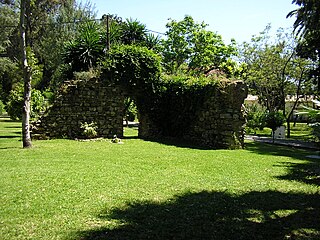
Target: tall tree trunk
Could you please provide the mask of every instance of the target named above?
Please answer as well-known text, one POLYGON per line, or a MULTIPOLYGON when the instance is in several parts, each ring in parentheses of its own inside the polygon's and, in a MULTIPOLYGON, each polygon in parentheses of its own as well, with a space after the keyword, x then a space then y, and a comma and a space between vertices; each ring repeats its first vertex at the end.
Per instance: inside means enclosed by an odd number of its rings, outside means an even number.
POLYGON ((297 105, 298 105, 300 92, 301 88, 301 86, 303 79, 304 72, 305 72, 303 68, 301 71, 301 72, 298 83, 296 94, 296 99, 292 108, 291 109, 291 110, 288 115, 286 120, 287 124, 287 138, 290 138, 291 136, 290 119, 293 114, 295 109, 296 109, 297 105))
POLYGON ((290 138, 291 136, 291 130, 290 121, 291 123, 290 118, 292 116, 288 116, 287 120, 286 118, 287 128, 287 136, 285 137, 290 138))
POLYGON ((25 21, 26 7, 26 2, 29 0, 21 0, 20 3, 20 31, 21 49, 22 59, 21 57, 22 63, 24 83, 24 101, 22 117, 22 125, 23 147, 25 148, 29 148, 32 146, 30 132, 30 114, 31 92, 31 70, 29 66, 28 66, 26 50, 26 25, 25 21))

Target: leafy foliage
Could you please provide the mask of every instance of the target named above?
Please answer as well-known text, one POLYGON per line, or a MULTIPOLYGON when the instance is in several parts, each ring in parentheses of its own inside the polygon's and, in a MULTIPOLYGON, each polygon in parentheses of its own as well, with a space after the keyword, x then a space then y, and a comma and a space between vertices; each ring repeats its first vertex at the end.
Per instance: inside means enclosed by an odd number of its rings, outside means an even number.
POLYGON ((133 102, 133 98, 127 97, 125 100, 125 120, 128 121, 135 121, 136 117, 137 119, 138 113, 137 107, 136 105, 134 101, 133 102))
MULTIPOLYGON (((82 26, 78 21, 84 22, 89 21, 94 17, 93 6, 88 2, 82 2, 71 0, 66 0, 62 1, 57 1, 62 5, 47 13, 48 14, 44 31, 39 39, 33 49, 37 57, 43 65, 43 77, 39 87, 43 89, 50 87, 55 90, 57 82, 52 83, 52 77, 55 76, 55 77, 61 73, 61 67, 64 63, 62 56, 64 51, 64 46, 66 42, 76 38, 79 34, 79 31, 82 26)), ((70 79, 73 75, 68 73, 64 79, 70 79)))
MULTIPOLYGON (((51 79, 55 72, 63 62, 61 55, 63 51, 63 47, 65 42, 72 39, 78 34, 79 26, 78 21, 85 21, 91 19, 94 15, 90 2, 83 3, 73 0, 54 1, 50 0, 38 0, 31 1, 26 10, 26 16, 33 16, 27 17, 26 32, 28 39, 27 43, 38 62, 37 65, 42 67, 42 74, 41 81, 36 82, 37 88, 43 90, 50 86, 51 79)), ((2 28, 0 34, 0 52, 5 54, 13 64, 19 64, 17 60, 21 58, 20 48, 20 44, 18 36, 19 8, 19 1, 4 1, 0 8, 0 20, 1 26, 11 25, 13 27, 2 28)), ((16 76, 12 82, 11 77, 7 77, 8 73, 2 73, 0 69, 0 79, 3 79, 5 87, 5 95, 7 95, 16 81, 16 76)), ((10 75, 14 75, 11 71, 10 75)), ((21 76, 17 79, 21 80, 21 76)))
POLYGON ((309 33, 315 34, 319 30, 320 24, 319 17, 320 5, 319 1, 311 0, 293 0, 292 3, 298 5, 299 7, 298 9, 291 11, 288 15, 288 17, 296 16, 296 19, 294 23, 294 27, 298 34, 301 33, 302 35, 303 36, 309 33))
POLYGON ((235 41, 230 45, 225 45, 220 35, 205 29, 207 25, 203 22, 200 24, 196 23, 191 16, 185 16, 182 21, 178 21, 172 20, 166 25, 168 29, 166 33, 167 39, 162 41, 163 49, 163 61, 166 71, 170 73, 176 73, 186 64, 187 71, 204 72, 214 69, 218 69, 222 63, 226 61, 233 54, 235 54, 235 41))
POLYGON ((5 103, 9 94, 12 89, 12 86, 21 81, 21 72, 19 68, 19 65, 15 62, 6 57, 4 58, 0 58, 0 97, 5 103))
POLYGON ((111 47, 114 45, 116 45, 121 44, 122 28, 123 23, 122 18, 117 16, 117 15, 108 14, 104 14, 102 17, 101 21, 101 25, 102 23, 106 28, 109 24, 109 39, 111 47))
POLYGON ((243 78, 249 86, 249 90, 251 94, 258 95, 260 103, 267 108, 267 110, 272 112, 280 110, 285 111, 285 99, 287 95, 296 95, 298 96, 303 93, 310 93, 310 91, 306 69, 310 66, 309 62, 298 57, 295 53, 294 49, 297 43, 293 36, 284 32, 281 28, 278 30, 276 39, 272 40, 270 36, 270 32, 271 26, 269 25, 260 35, 252 37, 251 43, 244 42, 241 47, 240 55, 240 59, 246 68, 243 75, 243 78))
POLYGON ((118 45, 113 48, 107 53, 105 58, 102 62, 102 69, 108 78, 123 85, 130 93, 138 94, 142 94, 142 95, 154 92, 156 87, 158 84, 161 70, 160 65, 160 57, 153 52, 145 47, 141 47, 132 45, 118 45))
POLYGON ((121 39, 123 44, 129 44, 127 45, 133 44, 137 44, 142 43, 145 41, 146 31, 146 26, 138 21, 139 20, 134 20, 130 18, 131 19, 126 19, 126 20, 122 25, 122 34, 121 39))
MULTIPOLYGON (((22 85, 18 85, 14 90, 11 90, 5 108, 7 112, 11 119, 15 120, 19 119, 20 121, 22 118, 22 113, 24 100, 23 95, 23 87, 22 85)), ((45 100, 41 92, 38 90, 33 89, 31 95, 31 118, 36 118, 39 114, 40 112, 44 110, 45 104, 45 100)))
POLYGON ((320 142, 320 110, 318 109, 320 106, 320 102, 316 100, 313 100, 313 102, 316 106, 317 108, 312 108, 304 106, 305 110, 306 111, 299 111, 295 114, 302 115, 308 115, 313 123, 309 124, 312 129, 312 133, 315 138, 316 141, 320 142))
POLYGON ((144 43, 147 48, 152 50, 158 53, 162 52, 161 51, 161 41, 159 36, 155 36, 155 35, 151 33, 147 33, 145 37, 145 43, 144 43))
POLYGON ((83 131, 83 133, 84 137, 89 138, 93 138, 97 136, 98 134, 96 130, 97 130, 97 126, 96 123, 93 122, 89 123, 86 122, 82 123, 80 127, 83 131))
POLYGON ((127 45, 132 45, 144 46, 148 48, 157 52, 160 52, 160 38, 148 32, 145 25, 136 19, 129 18, 124 21, 116 15, 112 15, 103 15, 102 20, 102 24, 109 27, 109 36, 110 46, 118 45, 122 44, 127 45))
POLYGON ((281 126, 285 123, 285 119, 284 115, 280 112, 276 111, 278 112, 272 111, 274 112, 267 112, 265 116, 265 123, 266 127, 270 128, 272 131, 273 138, 273 142, 274 142, 275 134, 276 129, 281 126))
POLYGON ((310 124, 310 126, 312 129, 312 135, 314 136, 315 140, 315 141, 320 142, 320 122, 318 122, 310 124))
POLYGON ((266 125, 265 120, 265 112, 266 112, 264 108, 257 104, 253 104, 253 105, 246 106, 246 112, 247 116, 246 117, 247 121, 246 124, 247 131, 245 132, 250 133, 252 130, 255 134, 256 132, 256 130, 262 130, 265 126, 266 125))
POLYGON ((4 103, 0 100, 0 115, 2 115, 5 111, 5 107, 4 103))
POLYGON ((15 29, 14 25, 15 26, 17 26, 17 22, 16 20, 18 17, 17 12, 15 12, 13 8, 11 6, 2 4, 0 6, 0 26, 11 26, 13 27, 1 28, 0 35, 0 53, 3 53, 7 47, 11 45, 10 37, 13 33, 15 29))
POLYGON ((32 73, 32 86, 34 87, 38 87, 42 80, 43 74, 43 64, 39 64, 39 62, 34 53, 30 47, 27 47, 27 54, 28 64, 31 69, 32 73))
POLYGON ((310 59, 314 62, 314 69, 310 73, 311 77, 314 77, 317 83, 317 89, 320 94, 320 17, 319 19, 320 11, 320 2, 315 0, 294 0, 291 2, 299 6, 299 8, 290 12, 287 17, 296 17, 294 24, 294 29, 296 30, 296 34, 300 37, 300 41, 297 47, 298 54, 302 57, 310 59))
POLYGON ((265 118, 266 127, 268 127, 273 131, 274 131, 279 127, 285 122, 285 118, 282 113, 278 112, 267 112, 265 118))

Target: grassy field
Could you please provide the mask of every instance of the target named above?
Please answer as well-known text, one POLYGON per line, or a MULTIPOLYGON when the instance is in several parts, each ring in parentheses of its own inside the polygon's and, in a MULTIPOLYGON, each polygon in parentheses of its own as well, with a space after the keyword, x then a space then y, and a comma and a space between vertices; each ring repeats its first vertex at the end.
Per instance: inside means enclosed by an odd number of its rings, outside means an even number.
POLYGON ((245 150, 204 150, 194 147, 147 141, 136 138, 136 129, 125 129, 124 144, 114 144, 107 140, 93 141, 56 140, 34 141, 32 149, 21 149, 20 123, 0 118, 0 166, 1 170, 0 221, 0 239, 6 240, 37 239, 67 239, 80 240, 105 239, 320 239, 320 167, 319 160, 305 157, 314 153, 303 150, 248 142, 245 150))

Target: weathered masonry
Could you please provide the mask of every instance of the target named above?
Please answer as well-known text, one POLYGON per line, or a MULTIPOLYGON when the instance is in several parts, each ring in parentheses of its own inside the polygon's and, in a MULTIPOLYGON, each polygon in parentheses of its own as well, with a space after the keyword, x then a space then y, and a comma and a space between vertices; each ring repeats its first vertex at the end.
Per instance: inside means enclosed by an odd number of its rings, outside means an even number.
MULTIPOLYGON (((188 101, 193 101, 184 96, 165 98, 165 103, 157 102, 158 105, 149 109, 145 107, 143 109, 139 104, 139 96, 130 96, 135 98, 139 112, 139 137, 143 138, 154 139, 167 136, 181 138, 202 146, 213 148, 241 148, 243 145, 243 126, 245 121, 241 107, 247 94, 247 89, 245 85, 242 81, 230 81, 216 88, 208 87, 205 98, 199 102, 196 109, 184 107, 184 104, 188 101), (163 119, 159 119, 157 114, 154 114, 154 108, 161 109, 163 119), (187 119, 183 116, 190 116, 187 119)), ((111 138, 114 134, 122 138, 123 132, 124 98, 127 94, 125 89, 119 85, 94 78, 89 80, 79 80, 66 82, 61 88, 52 107, 48 109, 34 126, 33 131, 33 136, 42 139, 67 137, 65 138, 83 138, 83 131, 80 126, 84 122, 96 124, 99 137, 111 138)))
POLYGON ((69 81, 64 83, 56 97, 54 103, 33 126, 32 135, 36 138, 42 139, 67 137, 68 138, 81 138, 85 137, 81 128, 81 124, 86 123, 95 123, 97 127, 98 136, 109 138, 113 136, 113 135, 122 136, 123 132, 123 127, 124 95, 120 88, 113 84, 107 84, 103 83, 97 79, 92 79, 84 81, 86 80, 69 81))

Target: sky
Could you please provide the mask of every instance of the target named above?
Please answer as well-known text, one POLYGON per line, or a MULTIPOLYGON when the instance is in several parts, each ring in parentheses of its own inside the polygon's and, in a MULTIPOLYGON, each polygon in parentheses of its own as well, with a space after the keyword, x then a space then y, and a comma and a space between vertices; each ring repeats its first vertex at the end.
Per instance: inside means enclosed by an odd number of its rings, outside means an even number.
POLYGON ((286 15, 292 10, 296 9, 297 5, 291 4, 292 0, 90 0, 95 7, 98 19, 104 14, 115 14, 123 19, 129 18, 136 19, 140 22, 146 25, 146 28, 153 31, 165 33, 166 29, 165 26, 169 18, 179 21, 183 19, 185 15, 190 15, 198 23, 204 22, 209 25, 206 29, 220 34, 227 44, 233 38, 239 43, 250 40, 252 36, 258 34, 270 23, 274 31, 281 27, 286 28, 292 27, 295 18, 286 19, 286 15))

